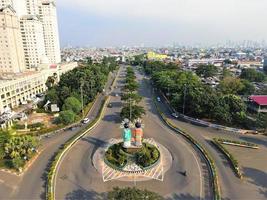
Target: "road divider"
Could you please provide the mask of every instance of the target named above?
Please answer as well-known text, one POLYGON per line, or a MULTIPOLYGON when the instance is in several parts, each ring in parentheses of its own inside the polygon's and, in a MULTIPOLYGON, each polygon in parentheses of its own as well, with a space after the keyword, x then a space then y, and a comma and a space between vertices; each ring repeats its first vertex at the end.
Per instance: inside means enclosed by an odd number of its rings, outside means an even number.
POLYGON ((106 97, 103 101, 100 109, 96 118, 87 126, 83 129, 81 130, 74 136, 70 139, 61 147, 60 147, 58 151, 54 157, 48 170, 47 178, 46 183, 46 199, 49 200, 55 200, 55 177, 61 160, 70 148, 90 131, 96 127, 101 120, 102 118, 110 98, 111 97, 106 97))
POLYGON ((246 142, 233 140, 225 139, 221 138, 217 138, 219 139, 215 139, 222 144, 230 145, 235 146, 254 149, 259 149, 259 146, 253 143, 246 142))
POLYGON ((220 200, 221 198, 220 190, 217 172, 214 162, 214 161, 210 155, 201 144, 196 141, 192 136, 188 134, 184 131, 179 128, 169 120, 168 119, 158 106, 156 101, 154 97, 153 100, 153 101, 156 108, 161 118, 165 123, 165 124, 177 133, 181 135, 187 139, 190 143, 198 149, 206 161, 208 165, 211 176, 212 182, 211 180, 211 184, 213 192, 213 199, 216 200, 220 200))
POLYGON ((243 177, 242 173, 241 173, 238 161, 234 158, 234 157, 221 143, 218 139, 214 138, 212 141, 212 142, 226 157, 229 161, 231 166, 235 173, 238 178, 242 179, 243 177))

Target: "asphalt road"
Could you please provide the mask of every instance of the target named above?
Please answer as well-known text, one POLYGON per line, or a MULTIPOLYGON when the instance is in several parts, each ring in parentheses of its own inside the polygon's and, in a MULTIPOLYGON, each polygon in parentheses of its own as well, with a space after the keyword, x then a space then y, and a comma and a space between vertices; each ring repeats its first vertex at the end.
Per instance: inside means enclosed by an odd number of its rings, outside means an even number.
MULTIPOLYGON (((13 175, 6 172, 0 171, 0 199, 21 199, 25 200, 38 199, 45 199, 45 190, 46 170, 48 166, 50 160, 57 151, 61 145, 65 143, 80 130, 81 127, 75 130, 71 131, 65 131, 57 134, 48 138, 43 139, 41 142, 41 147, 39 148, 40 154, 38 157, 23 175, 19 176, 13 175)), ((88 117, 91 119, 95 118, 100 108, 102 102, 105 96, 101 94, 97 100, 88 114, 88 117)), ((113 79, 110 77, 106 86, 105 90, 108 91, 113 79)))
MULTIPOLYGON (((141 182, 137 182, 136 187, 141 188, 145 188, 159 193, 169 199, 210 199, 209 181, 204 177, 208 177, 207 171, 205 163, 198 154, 183 138, 178 136, 164 125, 159 118, 151 100, 151 93, 146 86, 142 76, 139 75, 138 78, 141 84, 140 92, 144 97, 143 103, 147 113, 143 120, 145 126, 144 133, 146 138, 153 138, 158 142, 165 146, 171 152, 173 159, 173 163, 170 169, 165 175, 163 182, 155 180, 141 182), (186 178, 180 173, 187 169, 188 176, 186 178)), ((104 193, 116 186, 135 186, 134 182, 125 182, 114 180, 107 182, 103 182, 101 174, 97 172, 92 163, 92 158, 96 150, 103 145, 111 138, 119 138, 121 134, 119 113, 121 108, 121 102, 120 97, 111 97, 112 108, 107 108, 105 115, 99 125, 73 146, 73 147, 67 154, 62 161, 56 177, 56 199, 103 199, 104 193)), ((118 88, 113 93, 119 93, 122 86, 125 70, 122 70, 117 83, 118 88)))
POLYGON ((161 109, 174 124, 178 127, 185 131, 195 138, 199 142, 200 142, 211 155, 215 161, 217 167, 219 178, 219 182, 221 186, 222 197, 223 199, 240 200, 252 200, 267 199, 267 159, 266 161, 267 140, 266 136, 248 135, 244 135, 233 133, 220 131, 210 128, 202 127, 198 126, 178 120, 173 118, 166 102, 165 102, 163 97, 161 97, 161 103, 158 103, 161 109), (260 149, 256 150, 249 149, 229 146, 225 146, 235 157, 239 162, 241 166, 241 170, 244 174, 244 179, 241 180, 235 176, 235 175, 224 155, 219 151, 211 144, 210 139, 215 138, 226 138, 234 140, 241 140, 255 143, 259 145, 260 149))

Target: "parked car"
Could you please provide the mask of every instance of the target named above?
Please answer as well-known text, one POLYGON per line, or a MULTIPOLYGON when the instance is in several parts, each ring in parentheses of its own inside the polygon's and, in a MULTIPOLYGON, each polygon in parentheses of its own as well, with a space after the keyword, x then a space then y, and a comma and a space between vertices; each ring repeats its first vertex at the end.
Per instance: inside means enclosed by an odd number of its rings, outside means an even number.
POLYGON ((115 96, 116 97, 120 96, 116 93, 115 96))
POLYGON ((161 101, 160 97, 157 97, 157 101, 160 102, 161 102, 161 101))
POLYGON ((111 108, 113 107, 111 102, 110 104, 109 102, 108 107, 111 108))
POLYGON ((83 124, 86 124, 90 122, 90 119, 88 118, 84 118, 82 121, 83 124))

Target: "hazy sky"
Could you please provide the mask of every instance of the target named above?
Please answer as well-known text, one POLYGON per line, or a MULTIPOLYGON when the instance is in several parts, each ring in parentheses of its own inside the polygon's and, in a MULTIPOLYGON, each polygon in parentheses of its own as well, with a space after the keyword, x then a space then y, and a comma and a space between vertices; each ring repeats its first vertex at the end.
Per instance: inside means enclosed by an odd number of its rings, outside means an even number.
POLYGON ((138 45, 143 44, 147 46, 166 45, 176 43, 190 44, 201 43, 208 44, 222 42, 229 40, 267 40, 267 0, 56 0, 57 4, 59 23, 61 46, 69 44, 75 46, 107 46, 138 45))

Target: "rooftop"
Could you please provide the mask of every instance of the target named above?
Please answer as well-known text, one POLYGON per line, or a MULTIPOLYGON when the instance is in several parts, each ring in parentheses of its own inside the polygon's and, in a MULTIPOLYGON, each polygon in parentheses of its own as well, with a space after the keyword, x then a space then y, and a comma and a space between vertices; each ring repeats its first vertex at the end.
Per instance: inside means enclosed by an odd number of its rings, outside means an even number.
POLYGON ((252 101, 253 101, 259 105, 267 105, 267 95, 253 95, 248 98, 252 101))

